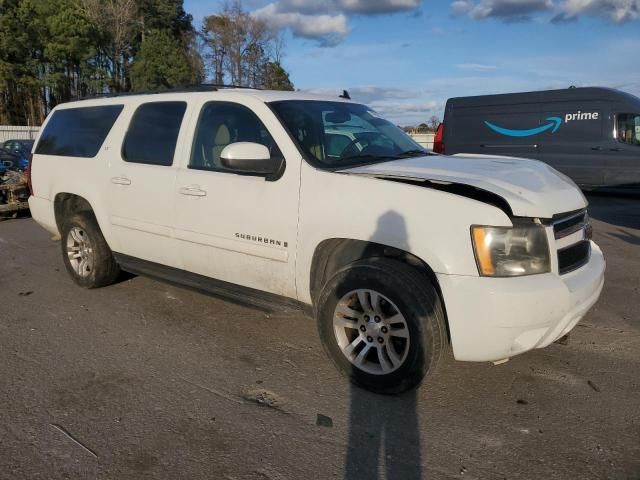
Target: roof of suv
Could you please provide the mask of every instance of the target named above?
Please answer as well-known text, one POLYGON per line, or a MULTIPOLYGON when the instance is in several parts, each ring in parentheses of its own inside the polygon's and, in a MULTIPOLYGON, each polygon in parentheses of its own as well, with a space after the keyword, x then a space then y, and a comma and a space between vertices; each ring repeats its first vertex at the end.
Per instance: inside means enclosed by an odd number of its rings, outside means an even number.
POLYGON ((285 100, 307 100, 341 102, 352 102, 337 95, 333 97, 298 91, 287 91, 265 90, 242 88, 222 88, 218 90, 202 91, 168 91, 148 93, 138 93, 90 98, 74 101, 59 105, 56 109, 70 108, 84 106, 127 103, 135 99, 135 103, 150 101, 156 101, 161 99, 184 100, 188 98, 235 99, 251 97, 266 103, 285 100))

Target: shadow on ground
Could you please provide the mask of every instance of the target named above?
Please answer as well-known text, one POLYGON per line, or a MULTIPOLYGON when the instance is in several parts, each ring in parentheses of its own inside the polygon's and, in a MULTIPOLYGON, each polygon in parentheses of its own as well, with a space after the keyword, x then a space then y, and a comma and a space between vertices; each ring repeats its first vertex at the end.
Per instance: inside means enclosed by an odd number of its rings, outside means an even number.
MULTIPOLYGON (((615 226, 640 230, 640 194, 625 194, 627 195, 598 192, 587 192, 586 196, 589 203, 589 214, 593 218, 609 224, 615 226)), ((638 235, 628 234, 634 242, 629 243, 638 244, 639 239, 638 235)), ((613 233, 611 234, 625 241, 630 241, 624 236, 619 237, 613 233)))

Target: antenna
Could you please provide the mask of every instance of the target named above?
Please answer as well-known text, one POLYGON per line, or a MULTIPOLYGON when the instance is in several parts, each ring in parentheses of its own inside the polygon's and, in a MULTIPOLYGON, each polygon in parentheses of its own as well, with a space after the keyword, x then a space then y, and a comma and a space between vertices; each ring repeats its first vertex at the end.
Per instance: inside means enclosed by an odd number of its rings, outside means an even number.
POLYGON ((347 90, 343 90, 343 92, 340 96, 339 94, 339 98, 348 99, 350 100, 351 98, 347 90))

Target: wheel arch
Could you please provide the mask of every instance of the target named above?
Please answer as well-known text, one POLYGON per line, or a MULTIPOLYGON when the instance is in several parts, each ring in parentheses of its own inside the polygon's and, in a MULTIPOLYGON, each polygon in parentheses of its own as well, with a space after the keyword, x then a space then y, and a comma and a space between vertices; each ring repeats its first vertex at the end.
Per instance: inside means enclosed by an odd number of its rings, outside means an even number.
POLYGON ((329 279, 344 266, 359 260, 378 257, 392 258, 406 264, 421 273, 434 287, 439 297, 444 314, 447 336, 450 342, 450 334, 446 306, 438 280, 432 268, 423 260, 411 253, 398 248, 374 242, 361 240, 342 238, 331 238, 323 241, 316 247, 312 259, 310 273, 310 292, 314 310, 316 306, 318 297, 322 289, 329 279))
POLYGON ((61 233, 64 220, 75 213, 84 212, 90 213, 94 218, 102 234, 110 248, 114 247, 109 223, 104 211, 100 212, 87 196, 77 193, 66 192, 62 191, 54 195, 53 205, 55 222, 59 233, 61 233))
POLYGON ((70 215, 81 212, 91 212, 95 217, 95 213, 90 203, 83 197, 76 194, 65 192, 56 193, 54 200, 54 214, 57 228, 61 233, 64 219, 69 217, 70 215))

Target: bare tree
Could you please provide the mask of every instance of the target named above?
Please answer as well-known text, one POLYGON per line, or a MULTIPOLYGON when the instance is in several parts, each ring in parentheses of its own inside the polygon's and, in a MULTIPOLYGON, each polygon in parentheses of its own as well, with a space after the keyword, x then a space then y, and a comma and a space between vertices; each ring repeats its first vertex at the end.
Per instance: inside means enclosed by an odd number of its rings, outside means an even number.
POLYGON ((432 131, 436 131, 440 123, 441 123, 439 117, 435 116, 437 115, 432 115, 429 119, 427 123, 428 128, 432 131))
POLYGON ((224 83, 226 78, 233 84, 237 85, 259 87, 266 86, 269 77, 268 70, 271 63, 278 63, 283 54, 284 43, 281 36, 268 27, 264 21, 254 17, 242 9, 241 2, 235 1, 224 3, 221 13, 205 17, 202 34, 209 51, 205 56, 210 62, 214 83, 224 83))
POLYGON ((230 19, 225 15, 211 15, 204 18, 203 32, 203 36, 205 44, 209 49, 209 53, 204 56, 211 62, 214 83, 219 84, 224 84, 225 70, 228 45, 227 33, 230 29, 230 19))
POLYGON ((273 46, 273 53, 272 51, 273 62, 280 65, 284 56, 284 52, 286 44, 283 32, 277 32, 279 33, 274 33, 272 42, 273 46))

